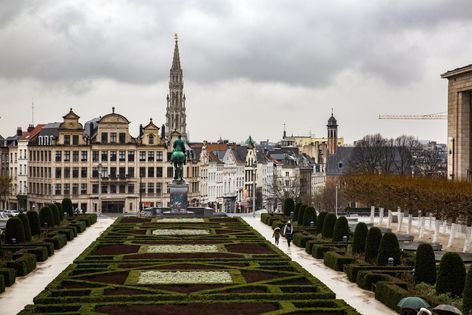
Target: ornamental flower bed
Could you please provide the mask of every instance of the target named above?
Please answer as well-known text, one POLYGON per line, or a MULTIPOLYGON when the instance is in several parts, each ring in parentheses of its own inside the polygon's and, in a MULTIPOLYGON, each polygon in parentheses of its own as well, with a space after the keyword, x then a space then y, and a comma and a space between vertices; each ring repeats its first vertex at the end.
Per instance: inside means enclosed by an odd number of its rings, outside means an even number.
POLYGON ((35 304, 27 306, 20 314, 48 313, 57 314, 67 312, 78 314, 100 313, 107 314, 144 314, 167 313, 190 314, 259 314, 268 312, 287 313, 359 314, 342 300, 337 300, 333 292, 278 249, 264 239, 239 218, 206 218, 196 221, 192 218, 152 219, 126 218, 119 219, 93 243, 34 299, 35 304))

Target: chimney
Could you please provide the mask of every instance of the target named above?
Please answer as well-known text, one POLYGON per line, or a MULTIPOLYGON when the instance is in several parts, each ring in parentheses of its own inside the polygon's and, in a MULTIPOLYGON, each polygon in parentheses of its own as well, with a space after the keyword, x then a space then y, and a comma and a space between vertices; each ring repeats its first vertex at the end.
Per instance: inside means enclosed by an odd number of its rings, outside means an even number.
POLYGON ((34 126, 35 125, 31 124, 28 126, 27 132, 29 133, 33 131, 34 130, 34 126))
POLYGON ((21 127, 17 127, 17 136, 22 136, 22 128, 21 127))

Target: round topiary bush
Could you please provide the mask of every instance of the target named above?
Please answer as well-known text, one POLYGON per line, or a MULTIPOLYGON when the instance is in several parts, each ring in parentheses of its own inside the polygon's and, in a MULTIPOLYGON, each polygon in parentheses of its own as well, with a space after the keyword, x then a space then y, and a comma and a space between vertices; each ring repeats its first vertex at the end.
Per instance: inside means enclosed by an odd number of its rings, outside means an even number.
POLYGON ((472 266, 471 264, 468 271, 464 289, 463 294, 463 308, 464 314, 469 314, 472 309, 472 266))
POLYGON ((312 226, 310 225, 311 221, 313 221, 315 225, 317 218, 316 211, 313 207, 309 207, 305 209, 303 219, 303 226, 308 227, 312 226))
POLYGON ((3 242, 0 238, 0 257, 3 257, 4 256, 3 247, 3 242))
POLYGON ((41 208, 39 212, 39 216, 40 226, 42 227, 46 227, 50 228, 54 226, 54 220, 53 215, 51 210, 48 206, 44 206, 46 207, 41 208))
POLYGON ((325 218, 327 214, 328 213, 323 211, 321 212, 320 212, 317 218, 316 227, 315 227, 317 235, 318 234, 322 233, 323 226, 325 218))
POLYGON ((48 206, 50 209, 53 216, 54 226, 60 225, 60 220, 59 211, 56 205, 52 203, 53 204, 49 204, 48 206))
POLYGON ((304 213, 307 207, 306 205, 302 204, 299 209, 299 211, 297 219, 298 224, 301 225, 303 224, 303 221, 304 213))
POLYGON ((414 277, 417 284, 422 282, 433 285, 436 283, 436 266, 435 257, 433 249, 431 245, 426 243, 423 243, 418 246, 416 253, 415 266, 415 272, 414 277))
POLYGON ((288 198, 286 199, 285 199, 283 207, 283 212, 286 217, 290 217, 291 212, 294 211, 295 206, 294 201, 292 198, 288 198))
POLYGON ((334 228, 333 235, 333 241, 337 242, 342 241, 343 241, 343 237, 346 236, 347 238, 346 240, 350 239, 349 238, 350 231, 348 222, 346 217, 342 216, 340 216, 336 221, 334 228))
POLYGON ((301 205, 302 204, 298 203, 295 206, 293 220, 293 221, 297 221, 298 223, 298 217, 301 205))
POLYGON ((23 224, 25 237, 25 241, 31 241, 32 237, 32 233, 28 217, 25 213, 19 213, 17 217, 21 220, 23 224))
POLYGON ((394 265, 399 265, 400 263, 401 252, 398 240, 395 234, 391 232, 386 232, 383 236, 380 242, 379 250, 377 258, 377 265, 384 266, 388 264, 388 259, 393 257, 394 261, 394 265))
POLYGON ((460 256, 456 253, 450 252, 446 252, 442 258, 440 262, 438 274, 437 277, 436 290, 437 294, 448 293, 455 297, 461 297, 463 292, 465 283, 466 271, 465 266, 460 256))
POLYGON ((363 222, 359 222, 356 226, 354 233, 352 247, 352 252, 355 254, 361 254, 365 252, 367 233, 368 233, 368 229, 367 225, 363 222))
POLYGON ((16 216, 14 217, 9 218, 6 224, 5 235, 5 242, 8 244, 16 244, 25 242, 25 233, 23 223, 21 219, 16 216))
POLYGON ((32 235, 39 235, 40 233, 40 225, 39 216, 37 212, 35 211, 29 211, 25 214, 28 216, 31 232, 32 235))
POLYGON ((366 241, 365 256, 365 260, 370 263, 374 263, 377 257, 379 249, 380 242, 382 238, 382 234, 380 229, 376 227, 371 227, 373 228, 370 228, 367 234, 366 241))
POLYGON ((74 215, 73 211, 72 202, 69 198, 64 198, 62 201, 62 211, 67 213, 68 215, 72 217, 74 215))
POLYGON ((62 204, 57 202, 54 203, 55 205, 59 211, 59 217, 61 224, 64 219, 64 212, 62 208, 62 204))
POLYGON ((334 227, 336 223, 337 219, 337 218, 336 214, 332 213, 328 213, 324 219, 322 230, 322 236, 326 238, 331 238, 333 237, 334 227))

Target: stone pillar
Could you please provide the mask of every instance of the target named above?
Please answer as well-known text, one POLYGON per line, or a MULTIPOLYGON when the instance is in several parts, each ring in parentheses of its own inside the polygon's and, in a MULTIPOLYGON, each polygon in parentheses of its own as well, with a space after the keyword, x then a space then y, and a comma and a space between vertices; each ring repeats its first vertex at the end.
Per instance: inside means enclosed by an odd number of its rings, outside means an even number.
POLYGON ((383 220, 384 214, 384 208, 379 208, 379 225, 381 225, 383 220))
POLYGON ((452 223, 448 242, 447 247, 451 247, 453 244, 455 237, 457 226, 457 225, 458 224, 452 223))
POLYGON ((419 239, 423 239, 424 235, 425 225, 425 219, 426 219, 425 217, 421 217, 420 219, 419 226, 419 239))
POLYGON ((435 226, 433 238, 432 242, 435 243, 438 241, 439 234, 441 222, 440 220, 436 220, 435 222, 435 226))
POLYGON ((409 235, 411 235, 412 219, 412 214, 409 214, 408 217, 407 233, 409 235))
POLYGON ((447 233, 447 220, 444 220, 442 223, 443 233, 447 233))
POLYGON ((403 214, 400 207, 398 207, 397 210, 398 223, 397 226, 397 232, 400 232, 401 230, 402 225, 403 221, 403 214))
POLYGON ((375 213, 375 206, 371 206, 370 219, 370 223, 372 224, 374 223, 375 213))
POLYGON ((467 226, 465 232, 465 236, 464 243, 463 252, 467 252, 467 251, 469 248, 472 236, 472 227, 467 226))
POLYGON ((431 211, 429 214, 429 229, 432 229, 433 227, 432 223, 433 217, 433 215, 431 211))
POLYGON ((387 227, 389 229, 391 228, 392 218, 392 211, 390 210, 388 210, 388 214, 387 227))

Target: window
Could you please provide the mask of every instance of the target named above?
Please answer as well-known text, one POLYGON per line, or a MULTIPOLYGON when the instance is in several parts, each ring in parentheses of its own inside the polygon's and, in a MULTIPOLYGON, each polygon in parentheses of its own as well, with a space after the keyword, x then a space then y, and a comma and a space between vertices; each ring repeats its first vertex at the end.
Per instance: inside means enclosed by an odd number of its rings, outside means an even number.
POLYGON ((64 144, 66 145, 70 145, 70 135, 64 135, 64 144))
POLYGON ((92 159, 94 162, 98 162, 99 160, 99 151, 93 151, 92 154, 92 159))
POLYGON ((101 193, 106 194, 108 193, 108 186, 106 184, 102 184, 101 189, 101 193))
POLYGON ((108 143, 108 133, 104 132, 102 132, 101 137, 101 142, 104 143, 108 143))
POLYGON ((119 151, 119 161, 121 162, 126 161, 126 151, 119 151))
POLYGON ((285 172, 285 176, 288 177, 289 176, 289 172, 285 172))
POLYGON ((58 166, 55 170, 55 178, 61 178, 62 176, 62 169, 59 167, 58 166))
POLYGON ((161 167, 156 167, 156 177, 163 177, 163 168, 161 167))
POLYGON ((154 137, 151 133, 149 136, 149 143, 150 145, 154 144, 154 137))
POLYGON ((111 133, 110 134, 110 143, 116 143, 117 141, 117 133, 113 132, 111 133))
POLYGON ((79 191, 79 185, 78 183, 74 183, 72 187, 72 195, 78 195, 79 191))
POLYGON ((64 178, 70 178, 70 167, 65 167, 64 170, 64 178))
POLYGON ((167 176, 168 178, 172 178, 174 176, 173 173, 173 167, 167 167, 167 176))
POLYGON ((73 151, 73 160, 74 162, 78 162, 79 160, 79 151, 73 151))
POLYGON ((93 167, 92 170, 92 178, 98 178, 99 173, 98 171, 98 167, 93 167))
POLYGON ((126 185, 124 184, 119 184, 119 193, 122 194, 126 193, 126 185))
POLYGON ((156 183, 156 193, 159 194, 161 193, 161 183, 156 183))
POLYGON ((146 169, 145 167, 140 167, 139 170, 139 176, 141 177, 145 177, 146 169))
POLYGON ((148 177, 154 177, 154 167, 148 167, 148 177))
POLYGON ((87 185, 86 183, 82 183, 81 186, 81 194, 87 194, 87 185))
POLYGON ((81 160, 82 162, 86 162, 88 159, 88 152, 86 151, 81 151, 81 160))
POLYGON ((119 167, 119 178, 121 179, 125 179, 126 173, 126 168, 124 167, 119 167))
POLYGON ((57 162, 61 162, 62 160, 62 152, 60 151, 56 151, 55 161, 57 162))
POLYGON ((64 151, 64 161, 68 162, 69 160, 70 162, 70 151, 64 151))
POLYGON ((61 184, 56 184, 55 187, 55 195, 61 195, 62 193, 61 189, 62 190, 61 184))
POLYGON ((116 167, 110 167, 110 177, 112 178, 116 178, 116 167))
POLYGON ((119 133, 119 143, 121 144, 125 144, 126 142, 126 134, 124 133, 119 133))
POLYGON ((116 184, 111 184, 110 187, 110 193, 115 194, 116 194, 116 184))
POLYGON ((81 170, 81 176, 82 178, 86 178, 87 176, 87 167, 82 167, 81 170))
POLYGON ((64 184, 64 195, 70 195, 70 184, 64 184))
POLYGON ((154 193, 154 183, 148 183, 148 193, 154 193))
POLYGON ((72 177, 74 178, 78 178, 79 176, 79 167, 73 167, 72 173, 72 177))
POLYGON ((92 193, 94 194, 98 194, 98 190, 99 186, 98 184, 93 184, 92 187, 92 193))
POLYGON ((128 178, 134 178, 134 167, 128 167, 128 178))
POLYGON ((145 193, 145 189, 146 185, 145 187, 146 184, 144 183, 140 183, 140 193, 145 193))
POLYGON ((108 151, 101 151, 101 161, 108 161, 108 151))
POLYGON ((153 151, 149 151, 148 154, 148 161, 154 161, 154 153, 153 151))
POLYGON ((135 152, 133 151, 128 151, 128 160, 129 162, 133 162, 135 159, 134 160, 135 156, 135 152))
POLYGON ((134 194, 134 184, 128 184, 128 193, 130 194, 134 194))
POLYGON ((110 151, 110 161, 116 161, 117 159, 117 152, 115 151, 110 151))
POLYGON ((144 151, 140 151, 139 154, 139 160, 142 161, 146 161, 146 152, 144 151))
POLYGON ((163 152, 161 151, 157 151, 156 154, 156 161, 162 161, 163 159, 163 152))
POLYGON ((77 135, 73 135, 72 140, 73 145, 79 145, 79 136, 77 135))

